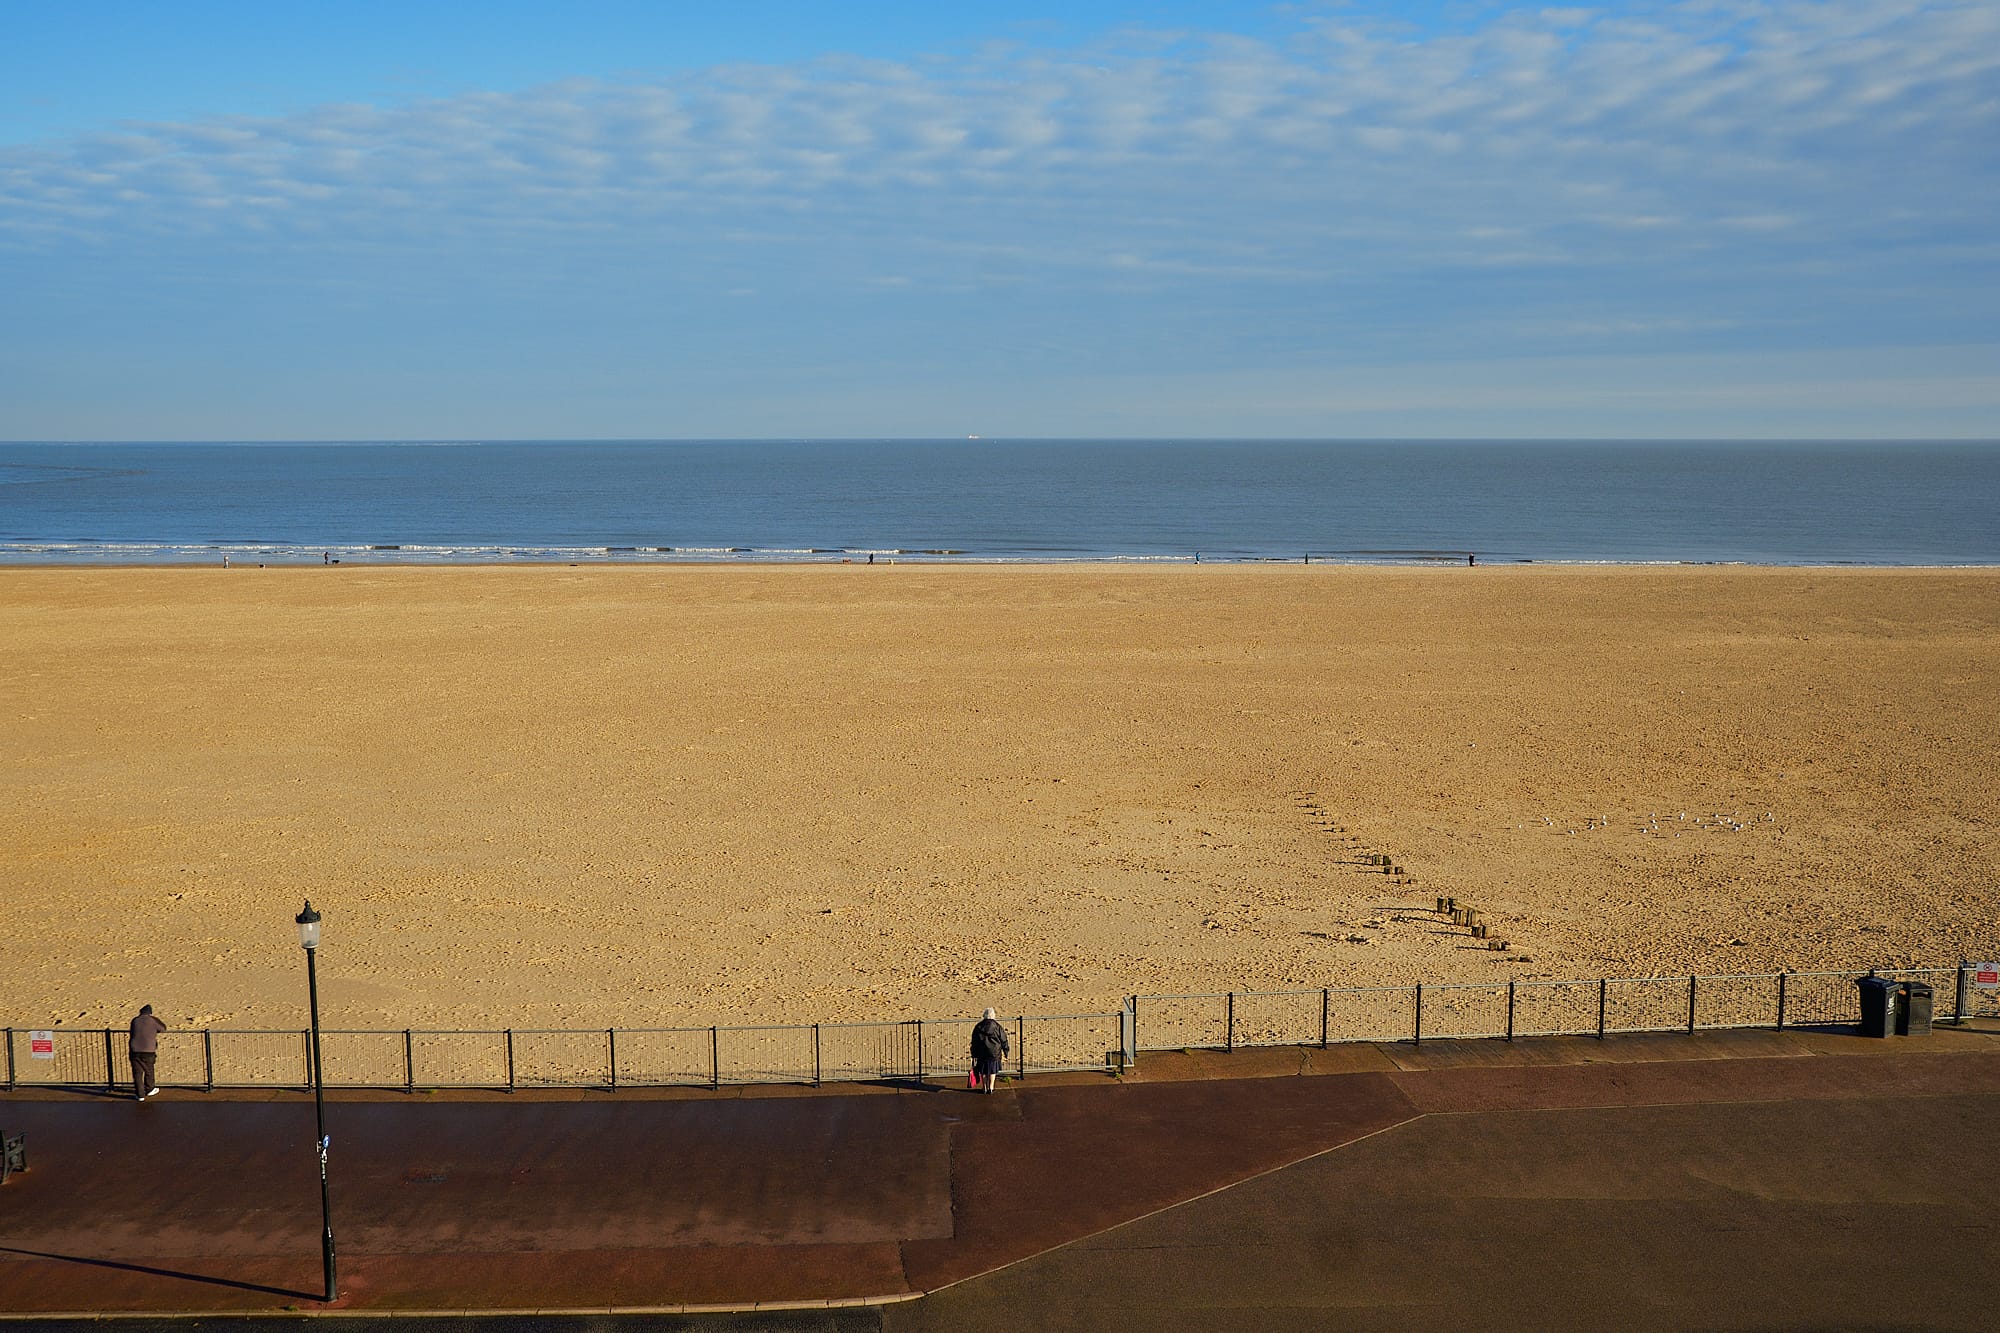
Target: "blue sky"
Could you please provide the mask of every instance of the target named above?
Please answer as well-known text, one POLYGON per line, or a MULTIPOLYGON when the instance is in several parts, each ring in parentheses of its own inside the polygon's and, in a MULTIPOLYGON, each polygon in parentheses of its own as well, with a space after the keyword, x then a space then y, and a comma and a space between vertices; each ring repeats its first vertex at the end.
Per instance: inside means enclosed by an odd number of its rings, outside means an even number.
POLYGON ((2000 8, 1986 0, 1695 0, 1560 8, 1485 4, 1010 4, 1002 12, 910 3, 251 4, 0 3, 0 439, 930 436, 2000 436, 2000 8))

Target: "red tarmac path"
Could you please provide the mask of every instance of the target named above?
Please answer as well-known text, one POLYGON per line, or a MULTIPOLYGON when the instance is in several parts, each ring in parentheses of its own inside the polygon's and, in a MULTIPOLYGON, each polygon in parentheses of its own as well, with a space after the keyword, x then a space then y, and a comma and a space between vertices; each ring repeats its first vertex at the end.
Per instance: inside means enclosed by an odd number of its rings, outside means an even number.
MULTIPOLYGON (((1969 1327, 2000 1298, 1999 1032, 1959 1031, 1879 1042, 1822 1030, 1460 1043, 1146 1055, 1136 1074, 1037 1077, 987 1098, 951 1088, 330 1095, 332 1197, 344 1312, 664 1310, 924 1300, 879 1311, 882 1328, 1158 1325, 1168 1312, 1202 1306, 1206 1327, 1524 1327, 1484 1302, 1529 1266, 1632 1235, 1574 1283, 1608 1320, 1621 1293, 1645 1291, 1655 1327, 1679 1326, 1677 1282, 1699 1283, 1746 1319, 1712 1326, 1775 1327, 1751 1308, 1793 1262, 1823 1265, 1827 1277, 1881 1267, 1836 1309, 1892 1297, 1881 1326, 1969 1327), (1869 1230, 1874 1205, 1905 1208, 1895 1239, 1869 1230), (1757 1247, 1738 1246, 1725 1234, 1738 1225, 1767 1229, 1757 1247), (1728 1268, 1742 1250, 1744 1295, 1727 1296, 1728 1268), (1929 1272, 1907 1292, 1888 1274, 1929 1272)), ((320 1209, 308 1095, 167 1092, 142 1105, 98 1093, 0 1092, 0 1129, 26 1133, 31 1169, 0 1188, 0 1314, 320 1311, 320 1209)))

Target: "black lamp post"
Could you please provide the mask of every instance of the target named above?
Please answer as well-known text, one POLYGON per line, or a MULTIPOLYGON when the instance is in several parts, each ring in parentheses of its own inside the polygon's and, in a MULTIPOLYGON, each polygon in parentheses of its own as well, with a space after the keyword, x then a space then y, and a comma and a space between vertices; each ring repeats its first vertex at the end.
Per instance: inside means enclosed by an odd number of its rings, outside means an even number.
POLYGON ((299 930, 300 942, 307 955, 309 987, 311 1034, 311 1078, 314 1094, 318 1133, 317 1151, 322 1198, 325 1300, 332 1303, 337 1297, 335 1247, 332 1229, 327 1169, 329 1139, 325 1127, 316 973, 316 952, 319 942, 321 917, 306 900, 304 909, 295 919, 299 930))

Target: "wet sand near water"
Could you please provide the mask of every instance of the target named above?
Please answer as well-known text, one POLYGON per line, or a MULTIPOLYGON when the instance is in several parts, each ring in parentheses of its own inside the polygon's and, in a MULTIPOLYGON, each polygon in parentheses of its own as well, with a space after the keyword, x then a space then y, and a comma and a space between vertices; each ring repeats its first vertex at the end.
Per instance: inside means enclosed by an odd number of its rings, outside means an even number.
POLYGON ((293 916, 306 895, 325 913, 321 1001, 329 1027, 601 1027, 1106 1011, 1126 993, 1949 963, 1999 946, 2000 571, 1605 567, 363 567, 0 570, 1 1021, 16 1026, 119 1024, 148 1000, 175 1026, 298 1027, 305 1007, 293 916), (1509 950, 1490 951, 1425 911, 1440 894, 1474 904, 1509 950))

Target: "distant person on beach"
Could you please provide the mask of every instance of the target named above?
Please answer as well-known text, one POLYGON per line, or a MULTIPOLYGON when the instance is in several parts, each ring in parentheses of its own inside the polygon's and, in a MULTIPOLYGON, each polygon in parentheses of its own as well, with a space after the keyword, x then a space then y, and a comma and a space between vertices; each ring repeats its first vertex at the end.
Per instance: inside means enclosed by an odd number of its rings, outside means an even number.
POLYGON ((1006 1028, 997 1018, 995 1010, 987 1008, 973 1030, 971 1040, 971 1052, 974 1073, 984 1093, 993 1093, 1010 1045, 1006 1028))
POLYGON ((159 1090, 155 1081, 158 1035, 167 1029, 165 1023, 154 1014, 151 1004, 146 1004, 130 1022, 129 1051, 135 1100, 143 1100, 157 1094, 159 1090))

